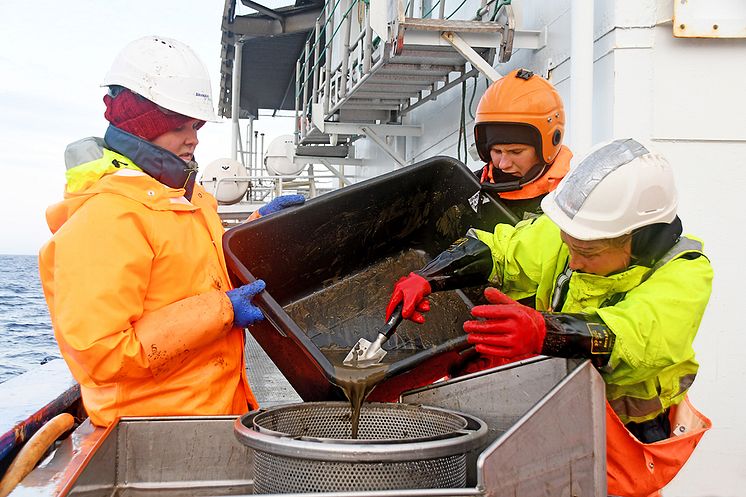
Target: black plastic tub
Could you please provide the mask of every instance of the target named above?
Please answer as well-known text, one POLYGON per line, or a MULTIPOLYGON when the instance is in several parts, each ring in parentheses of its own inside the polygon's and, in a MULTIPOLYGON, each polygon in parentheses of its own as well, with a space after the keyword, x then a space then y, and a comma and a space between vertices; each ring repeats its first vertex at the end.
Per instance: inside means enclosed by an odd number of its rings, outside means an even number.
MULTIPOLYGON (((473 227, 492 229, 497 222, 510 222, 504 206, 489 196, 479 196, 479 182, 466 166, 452 158, 436 157, 310 200, 302 207, 292 208, 226 231, 223 241, 227 264, 235 286, 261 278, 267 283, 267 290, 255 299, 267 317, 248 329, 302 398, 307 401, 335 400, 344 397, 337 385, 336 367, 361 336, 373 341, 383 323, 386 304, 396 279, 421 267, 473 227)), ((389 352, 383 362, 388 364, 386 378, 370 396, 370 400, 389 400, 404 388, 426 383, 446 374, 461 358, 460 351, 468 347, 462 327, 472 304, 461 291, 433 294, 426 324, 418 325, 405 321, 385 347, 389 352)))

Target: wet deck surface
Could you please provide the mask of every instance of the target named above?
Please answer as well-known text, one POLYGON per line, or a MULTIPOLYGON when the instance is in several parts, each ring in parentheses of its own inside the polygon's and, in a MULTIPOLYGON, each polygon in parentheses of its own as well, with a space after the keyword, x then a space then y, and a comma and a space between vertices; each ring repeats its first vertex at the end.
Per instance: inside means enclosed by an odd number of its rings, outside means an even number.
POLYGON ((250 333, 246 333, 247 374, 250 385, 261 407, 265 408, 277 405, 303 401, 257 342, 253 338, 250 333))

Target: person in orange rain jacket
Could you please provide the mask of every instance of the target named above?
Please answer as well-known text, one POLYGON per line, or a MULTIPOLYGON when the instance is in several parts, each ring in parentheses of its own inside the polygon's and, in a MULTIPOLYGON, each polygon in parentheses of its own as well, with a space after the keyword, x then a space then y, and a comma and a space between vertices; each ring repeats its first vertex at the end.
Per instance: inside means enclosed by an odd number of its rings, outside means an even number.
POLYGON ((87 138, 69 145, 65 153, 67 184, 63 201, 48 208, 47 220, 53 236, 39 251, 40 276, 60 351, 81 388, 83 403, 94 425, 108 426, 121 416, 208 415, 241 414, 258 407, 245 373, 243 328, 264 317, 251 300, 265 286, 261 279, 232 290, 222 250, 223 227, 216 210, 218 202, 195 181, 197 132, 206 121, 215 121, 208 71, 192 49, 179 41, 150 35, 130 43, 117 56, 103 84, 109 89, 104 99, 109 126, 103 138, 87 138))
POLYGON ((541 214, 540 204, 543 197, 557 187, 559 181, 568 173, 572 152, 563 144, 565 117, 563 104, 560 95, 547 80, 523 68, 511 72, 491 85, 481 98, 477 108, 474 130, 476 148, 480 157, 486 164, 477 174, 485 192, 498 195, 500 200, 521 220, 541 214))

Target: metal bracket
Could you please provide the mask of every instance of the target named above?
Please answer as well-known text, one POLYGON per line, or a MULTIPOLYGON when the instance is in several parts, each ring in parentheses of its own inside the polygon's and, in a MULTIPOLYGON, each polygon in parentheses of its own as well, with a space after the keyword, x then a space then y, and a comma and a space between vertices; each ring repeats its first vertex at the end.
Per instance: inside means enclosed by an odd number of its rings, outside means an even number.
POLYGON ((458 35, 453 32, 448 31, 441 34, 442 38, 452 45, 459 53, 492 82, 499 80, 502 76, 495 69, 458 35))
POLYGON ((362 131, 364 132, 366 136, 372 140, 402 167, 406 166, 407 162, 395 151, 394 151, 384 139, 373 131, 370 127, 362 127, 362 131))
MULTIPOLYGON (((325 159, 318 161, 323 165, 333 174, 341 181, 344 186, 350 186, 351 183, 347 179, 342 173, 342 172, 334 168, 330 162, 325 159)), ((344 165, 343 163, 339 165, 344 165)))
POLYGON ((503 4, 499 9, 495 18, 495 21, 503 25, 504 27, 500 44, 498 56, 498 63, 505 63, 509 61, 512 55, 515 29, 515 16, 511 4, 503 4))

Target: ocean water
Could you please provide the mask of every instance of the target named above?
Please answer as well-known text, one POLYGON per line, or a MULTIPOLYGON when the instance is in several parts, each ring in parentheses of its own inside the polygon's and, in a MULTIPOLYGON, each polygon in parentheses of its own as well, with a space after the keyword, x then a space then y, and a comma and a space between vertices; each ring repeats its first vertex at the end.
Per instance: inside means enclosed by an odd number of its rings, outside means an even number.
POLYGON ((0 255, 0 383, 25 372, 52 358, 59 358, 60 354, 55 341, 48 311, 41 287, 36 256, 0 255))

